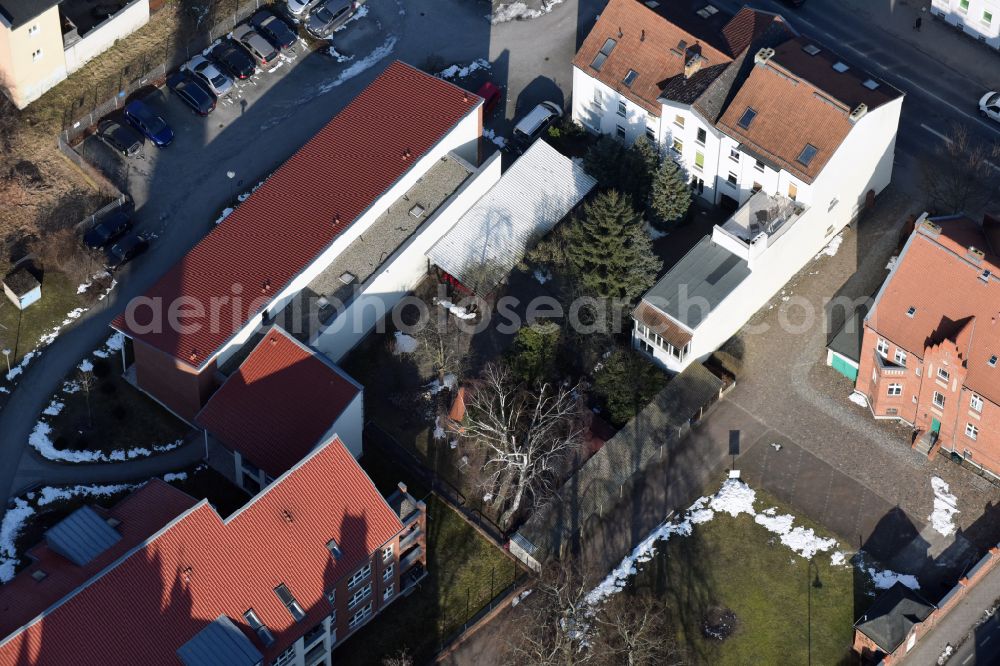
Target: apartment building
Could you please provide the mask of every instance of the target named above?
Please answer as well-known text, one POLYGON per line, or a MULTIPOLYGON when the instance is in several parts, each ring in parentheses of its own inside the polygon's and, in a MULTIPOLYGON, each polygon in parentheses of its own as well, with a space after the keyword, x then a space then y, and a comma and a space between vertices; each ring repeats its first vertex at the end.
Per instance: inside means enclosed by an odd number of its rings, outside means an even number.
POLYGON ((963 215, 930 219, 924 214, 919 220, 865 320, 856 391, 864 395, 875 419, 897 419, 915 427, 914 448, 929 455, 939 448, 955 453, 994 476, 1000 476, 1000 326, 1000 257, 996 250, 1000 241, 1000 225, 990 217, 980 223, 963 215))
POLYGON ((994 48, 1000 48, 1000 0, 931 0, 930 12, 970 36, 994 48))

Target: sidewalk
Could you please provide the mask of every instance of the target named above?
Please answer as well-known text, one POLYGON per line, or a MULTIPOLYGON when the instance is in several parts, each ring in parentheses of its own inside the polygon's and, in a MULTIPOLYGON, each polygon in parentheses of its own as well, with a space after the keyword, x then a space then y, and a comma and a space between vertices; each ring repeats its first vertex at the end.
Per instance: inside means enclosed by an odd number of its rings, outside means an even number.
MULTIPOLYGON (((1000 89, 1000 53, 970 36, 964 35, 956 28, 933 16, 930 11, 930 0, 898 0, 894 2, 873 2, 869 0, 839 0, 841 6, 856 16, 908 43, 914 48, 952 69, 955 76, 964 77, 985 91, 1000 89), (922 16, 922 26, 919 32, 914 29, 915 19, 922 16)), ((795 15, 789 14, 793 22, 795 15)))

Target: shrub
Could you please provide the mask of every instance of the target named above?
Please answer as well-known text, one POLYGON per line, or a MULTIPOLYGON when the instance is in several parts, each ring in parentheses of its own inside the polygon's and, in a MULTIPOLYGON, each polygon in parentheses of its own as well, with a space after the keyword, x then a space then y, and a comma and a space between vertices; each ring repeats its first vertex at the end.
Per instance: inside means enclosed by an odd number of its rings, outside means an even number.
POLYGON ((511 366, 516 376, 525 382, 532 383, 554 379, 560 336, 560 326, 553 322, 541 322, 519 328, 511 350, 511 366))
POLYGON ((667 376, 650 361, 630 348, 620 348, 611 353, 595 376, 593 392, 602 401, 613 424, 621 428, 630 420, 658 394, 668 382, 667 376))

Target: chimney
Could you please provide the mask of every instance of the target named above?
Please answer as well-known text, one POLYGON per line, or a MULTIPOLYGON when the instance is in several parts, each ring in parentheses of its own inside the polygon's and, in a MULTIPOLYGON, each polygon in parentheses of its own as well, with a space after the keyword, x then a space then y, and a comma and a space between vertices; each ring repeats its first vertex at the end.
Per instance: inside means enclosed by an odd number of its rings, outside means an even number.
POLYGON ((868 109, 867 105, 861 102, 850 114, 849 118, 851 123, 855 123, 861 119, 867 113, 868 109))
POLYGON ((762 48, 755 54, 754 61, 756 65, 765 65, 774 55, 776 51, 772 48, 762 48))
POLYGON ((292 513, 286 509, 282 511, 283 520, 287 523, 292 523, 294 520, 292 513))
POLYGON ((924 219, 920 226, 920 227, 928 236, 937 238, 941 231, 941 227, 933 222, 929 219, 924 219))
POLYGON ((687 58, 685 63, 684 74, 685 79, 689 79, 695 75, 706 61, 706 59, 698 53, 691 53, 687 58))
POLYGON ((967 258, 973 263, 978 266, 982 264, 985 254, 982 250, 979 249, 974 246, 969 246, 967 250, 967 258))

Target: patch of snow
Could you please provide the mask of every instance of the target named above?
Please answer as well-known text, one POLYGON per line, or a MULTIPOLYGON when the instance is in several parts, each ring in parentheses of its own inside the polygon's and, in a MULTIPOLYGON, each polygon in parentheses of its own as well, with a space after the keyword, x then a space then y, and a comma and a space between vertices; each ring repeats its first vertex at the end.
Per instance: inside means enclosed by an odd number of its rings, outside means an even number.
POLYGON ((911 589, 916 590, 920 589, 919 582, 915 576, 908 574, 902 574, 889 570, 879 570, 873 567, 868 567, 867 572, 872 579, 877 589, 890 589, 897 581, 911 589))
POLYGON ((744 513, 754 516, 756 512, 753 507, 755 499, 755 491, 741 481, 734 479, 728 479, 717 493, 709 500, 709 505, 713 510, 727 513, 734 517, 744 513))
POLYGON ((886 266, 886 270, 891 271, 895 266, 898 260, 898 255, 894 255, 890 257, 886 266))
POLYGON ((435 304, 439 305, 447 310, 460 319, 466 320, 476 318, 475 314, 469 312, 466 308, 455 304, 448 300, 443 299, 439 300, 435 298, 434 300, 435 304))
POLYGON ((68 487, 44 487, 39 492, 38 506, 44 506, 62 500, 66 500, 80 496, 93 497, 108 496, 135 488, 138 484, 106 484, 102 485, 79 485, 68 487))
POLYGON ((162 479, 166 482, 179 481, 183 481, 188 478, 188 474, 185 472, 181 472, 177 473, 168 473, 163 475, 162 479))
POLYGON ((948 536, 955 532, 956 527, 953 521, 954 515, 958 513, 956 496, 950 493, 949 484, 937 476, 932 476, 931 481, 934 494, 933 511, 928 518, 931 522, 932 527, 943 536, 948 536))
POLYGON ((54 400, 41 412, 45 415, 50 416, 57 416, 62 410, 65 406, 65 404, 56 400, 54 400))
POLYGON ((325 53, 339 63, 349 62, 347 61, 353 60, 353 56, 349 56, 339 53, 336 48, 331 45, 331 46, 326 49, 325 53))
POLYGON ((507 143, 507 139, 505 137, 497 135, 494 130, 488 129, 483 131, 483 136, 502 149, 506 147, 507 143))
POLYGON ((38 451, 40 455, 48 459, 73 463, 112 462, 130 460, 172 450, 182 445, 183 441, 179 439, 174 442, 149 448, 137 447, 125 450, 120 448, 109 453, 90 450, 65 450, 57 449, 51 440, 52 430, 51 426, 43 420, 39 420, 29 436, 29 444, 38 451))
POLYGON ((540 9, 529 9, 525 3, 520 1, 516 1, 499 7, 490 15, 486 16, 492 25, 515 20, 528 20, 540 17, 552 11, 557 5, 561 4, 564 0, 543 0, 540 9))
POLYGON ((653 241, 659 240, 668 236, 669 232, 662 231, 656 228, 647 221, 644 223, 644 227, 647 233, 653 241))
POLYGON ((840 566, 846 563, 846 556, 847 554, 843 551, 835 551, 831 556, 831 566, 840 566))
POLYGON ((93 363, 88 359, 84 359, 78 366, 78 370, 85 373, 92 372, 94 368, 93 363))
POLYGON ((414 353, 417 349, 418 343, 417 339, 400 331, 396 331, 395 334, 394 354, 398 355, 414 353))
POLYGON ((60 324, 41 336, 35 348, 23 356, 19 364, 11 368, 9 372, 5 375, 7 381, 12 381, 22 374, 28 366, 41 352, 46 347, 52 344, 57 338, 62 329, 83 315, 87 310, 87 308, 77 308, 67 313, 66 318, 60 324))
POLYGON ((782 447, 782 445, 778 443, 774 442, 773 441, 770 445, 776 451, 780 451, 782 447))
POLYGON ((13 501, 13 506, 6 511, 0 524, 0 582, 7 583, 14 577, 16 566, 19 560, 15 545, 16 540, 28 519, 37 512, 26 500, 16 497, 13 501))
POLYGON ((546 269, 539 269, 534 270, 532 274, 533 278, 540 284, 544 284, 552 279, 551 273, 546 269))
POLYGON ((836 255, 843 240, 843 233, 840 233, 831 240, 829 244, 814 257, 814 260, 826 255, 832 257, 836 255))
POLYGON ((486 59, 480 58, 464 66, 458 65, 453 65, 435 75, 442 79, 464 78, 481 69, 488 70, 492 67, 486 59))
POLYGON ((319 93, 323 94, 328 92, 334 88, 359 75, 379 62, 391 54, 395 47, 398 40, 396 36, 392 35, 387 38, 385 42, 372 51, 369 55, 362 59, 353 63, 341 72, 337 78, 332 81, 325 84, 319 88, 319 93))
POLYGON ((427 390, 432 394, 436 394, 445 388, 450 390, 454 389, 457 384, 457 377, 453 374, 446 374, 443 379, 444 379, 443 384, 438 380, 436 379, 426 386, 427 390))
POLYGON ((511 607, 517 606, 521 601, 532 593, 533 589, 530 588, 523 591, 514 597, 511 602, 511 607))
POLYGON ((433 432, 433 436, 435 440, 442 440, 446 438, 446 434, 443 427, 440 423, 440 417, 435 418, 435 428, 433 432))
POLYGON ((218 225, 224 221, 235 209, 231 207, 226 207, 221 213, 219 217, 214 224, 218 225))
POLYGON ((859 406, 863 407, 867 407, 868 405, 866 397, 862 394, 857 392, 850 393, 849 400, 853 403, 859 406))

